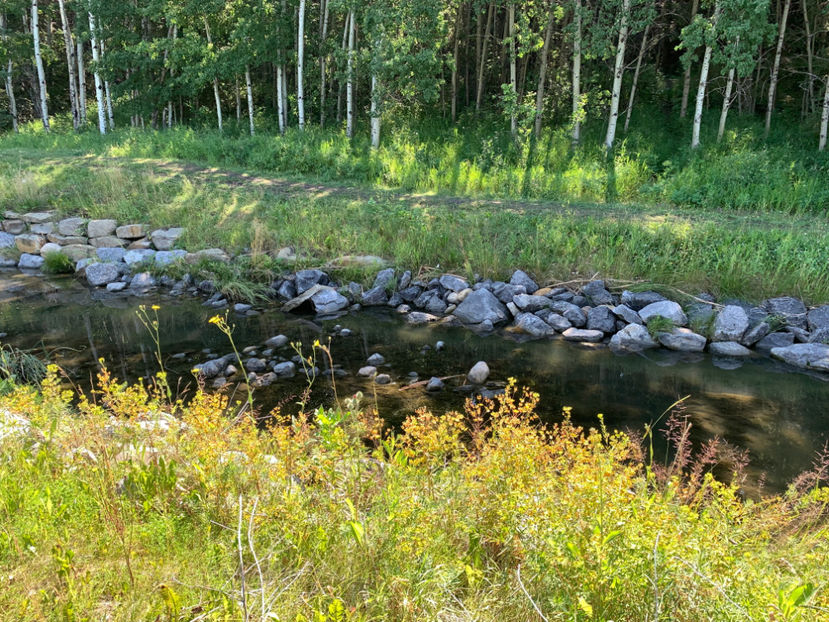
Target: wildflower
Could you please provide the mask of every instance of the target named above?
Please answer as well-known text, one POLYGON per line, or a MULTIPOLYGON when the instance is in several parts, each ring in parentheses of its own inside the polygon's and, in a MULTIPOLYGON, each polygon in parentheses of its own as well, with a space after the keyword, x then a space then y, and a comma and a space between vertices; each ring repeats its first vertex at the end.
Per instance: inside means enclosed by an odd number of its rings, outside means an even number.
POLYGON ((161 307, 159 305, 155 304, 150 308, 155 311, 161 310, 160 309, 161 307))
POLYGON ((210 318, 209 321, 210 324, 219 325, 221 321, 221 316, 217 315, 210 318))

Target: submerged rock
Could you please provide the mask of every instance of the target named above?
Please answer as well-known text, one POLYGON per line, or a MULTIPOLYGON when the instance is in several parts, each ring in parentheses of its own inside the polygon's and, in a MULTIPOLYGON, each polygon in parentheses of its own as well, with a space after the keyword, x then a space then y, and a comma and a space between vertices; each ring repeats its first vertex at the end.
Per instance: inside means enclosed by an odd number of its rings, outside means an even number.
POLYGON ((470 383, 474 385, 484 385, 490 374, 490 369, 485 361, 479 361, 471 368, 467 375, 467 378, 470 383))
POLYGON ((494 325, 502 323, 508 320, 508 313, 505 305, 498 300, 492 293, 485 289, 480 289, 469 294, 461 304, 456 309, 454 314, 463 324, 481 324, 488 322, 494 325))
POLYGON ((671 333, 663 332, 658 334, 658 341, 667 348, 672 350, 686 352, 702 352, 706 345, 707 341, 705 337, 694 332, 686 328, 676 327, 671 333))
POLYGON ((575 327, 565 330, 562 334, 566 341, 580 342, 597 343, 602 341, 604 334, 602 331, 598 330, 580 329, 575 327))
POLYGON ((635 352, 658 347, 659 344, 655 341, 646 328, 640 324, 630 324, 615 334, 611 339, 609 345, 612 350, 622 352, 635 352))
POLYGON ((829 371, 829 345, 812 343, 810 344, 796 344, 785 347, 777 347, 771 349, 771 356, 801 369, 810 369, 822 371, 829 371))
POLYGON ((723 342, 714 342, 710 344, 709 351, 713 354, 718 356, 733 357, 746 357, 751 356, 752 352, 747 348, 739 343, 734 341, 725 341, 723 342))

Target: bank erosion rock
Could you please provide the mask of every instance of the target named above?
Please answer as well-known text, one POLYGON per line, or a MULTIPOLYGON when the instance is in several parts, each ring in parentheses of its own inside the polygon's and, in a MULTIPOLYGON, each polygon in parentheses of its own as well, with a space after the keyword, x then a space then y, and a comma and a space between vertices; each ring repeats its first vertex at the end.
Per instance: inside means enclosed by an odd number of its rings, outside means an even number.
POLYGON ((486 362, 483 361, 479 361, 472 367, 468 373, 467 378, 470 383, 476 385, 483 385, 489 377, 490 370, 486 362))
POLYGON ((489 291, 485 289, 479 289, 469 294, 453 313, 463 324, 480 324, 488 321, 493 325, 499 324, 505 322, 508 318, 508 312, 505 306, 489 291))
POLYGON ((639 315, 646 325, 655 317, 660 316, 668 319, 673 322, 676 326, 685 326, 688 322, 687 317, 678 303, 671 301, 666 300, 652 303, 639 310, 639 315))
POLYGON ((609 346, 612 350, 619 352, 636 352, 657 347, 659 345, 651 336, 648 330, 642 324, 629 324, 611 338, 609 346))
POLYGON ((796 344, 785 347, 777 347, 771 349, 771 356, 801 369, 810 369, 829 372, 829 345, 812 343, 806 344, 796 344))

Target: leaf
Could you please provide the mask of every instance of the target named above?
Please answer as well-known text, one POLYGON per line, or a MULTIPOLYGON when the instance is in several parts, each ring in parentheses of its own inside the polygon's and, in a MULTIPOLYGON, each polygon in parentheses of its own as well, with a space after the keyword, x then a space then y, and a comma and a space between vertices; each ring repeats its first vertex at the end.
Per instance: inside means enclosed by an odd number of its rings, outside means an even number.
POLYGON ((583 612, 589 616, 593 617, 593 610, 592 606, 588 603, 584 597, 579 597, 578 606, 583 612))
POLYGON ((359 546, 363 546, 364 542, 365 534, 365 530, 363 526, 360 522, 355 520, 352 520, 347 523, 350 528, 351 533, 355 540, 359 546))

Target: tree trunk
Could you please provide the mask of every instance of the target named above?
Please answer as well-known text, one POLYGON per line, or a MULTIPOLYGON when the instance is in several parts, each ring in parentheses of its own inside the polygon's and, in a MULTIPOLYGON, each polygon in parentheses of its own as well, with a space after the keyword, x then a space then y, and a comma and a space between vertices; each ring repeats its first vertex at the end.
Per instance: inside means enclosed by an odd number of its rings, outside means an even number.
POLYGON ((490 32, 492 24, 495 6, 495 2, 491 2, 488 11, 488 15, 483 38, 479 66, 476 99, 476 114, 480 109, 484 85, 484 77, 490 32))
POLYGON ((249 66, 246 65, 245 72, 248 112, 250 128, 250 134, 252 137, 255 133, 254 118, 254 106, 252 88, 252 84, 249 66))
POLYGON ((623 0, 620 19, 619 35, 615 63, 613 85, 611 95, 611 101, 608 125, 604 146, 609 153, 612 150, 615 139, 616 127, 618 119, 618 113, 624 66, 625 51, 628 37, 628 23, 630 11, 630 0, 623 0))
POLYGON ((328 29, 329 11, 329 5, 328 0, 322 0, 323 4, 323 13, 320 38, 320 126, 324 128, 325 120, 326 80, 326 51, 325 47, 328 29))
MULTIPOLYGON (((213 89, 217 116, 218 128, 222 133, 223 129, 223 122, 222 111, 219 87, 218 77, 214 75, 213 82, 213 89)), ((207 42, 212 48, 212 40, 208 21, 206 15, 204 18, 204 22, 206 33, 207 42)))
POLYGON ((349 11, 348 22, 348 34, 347 69, 346 98, 346 134, 349 139, 353 137, 354 124, 353 113, 353 64, 354 50, 355 28, 355 19, 354 10, 349 11))
POLYGON ((83 56, 83 43, 80 34, 76 39, 76 52, 78 75, 78 94, 80 121, 81 125, 85 126, 87 122, 86 78, 85 73, 85 68, 83 56))
POLYGON ((297 47, 298 58, 297 67, 297 94, 298 116, 298 123, 300 130, 304 130, 305 122, 304 94, 303 81, 304 49, 305 0, 299 0, 298 26, 297 47))
POLYGON ((784 6, 779 29, 779 33, 775 57, 770 80, 767 106, 765 124, 764 136, 767 137, 770 130, 771 118, 774 106, 776 89, 779 73, 779 69, 784 41, 786 26, 791 0, 785 0, 784 6))
POLYGON ((642 62, 646 49, 650 25, 649 23, 645 29, 633 77, 628 103, 623 131, 627 134, 631 116, 642 62))
POLYGON ((372 90, 371 97, 370 112, 371 138, 371 148, 374 150, 379 149, 381 124, 381 118, 379 110, 379 98, 378 83, 376 74, 372 74, 371 83, 372 90))
MULTIPOLYGON (((7 64, 5 80, 5 87, 9 103, 9 113, 12 120, 13 132, 18 133, 19 131, 16 101, 14 94, 12 77, 13 75, 13 63, 10 57, 7 64)), ((0 13, 0 35, 3 41, 7 40, 7 35, 6 31, 7 25, 5 13, 0 13)))
MULTIPOLYGON (((512 91, 512 95, 517 98, 517 87, 516 54, 515 27, 514 23, 515 11, 514 2, 508 6, 508 29, 510 42, 509 47, 509 53, 510 87, 512 91)), ((516 108, 519 102, 515 99, 511 114, 511 133, 513 138, 517 138, 518 129, 517 122, 516 108)))
POLYGON ((95 20, 93 15, 89 12, 89 22, 93 60, 95 64, 94 75, 99 131, 101 135, 107 134, 105 112, 104 89, 98 68, 100 60, 99 50, 97 41, 95 20))
POLYGON ((457 113, 457 96, 458 76, 459 54, 459 43, 463 17, 463 3, 461 2, 458 7, 454 33, 453 52, 453 64, 451 76, 451 121, 455 124, 457 113))
POLYGON ((534 132, 536 138, 540 138, 542 125, 542 119, 548 57, 555 15, 554 10, 551 9, 547 26, 545 32, 543 46, 541 50, 538 83, 536 95, 536 106, 534 132))
POLYGON ((814 112, 816 104, 814 89, 814 83, 815 79, 813 61, 814 57, 813 42, 813 35, 811 31, 811 27, 808 14, 807 0, 802 0, 802 6, 804 21, 806 40, 807 66, 808 78, 806 95, 807 101, 807 113, 814 112))
POLYGON ((577 145, 580 141, 581 117, 581 97, 580 88, 581 66, 582 21, 582 0, 575 0, 575 26, 573 48, 572 73, 572 144, 577 145))
POLYGON ((238 123, 241 118, 241 94, 238 75, 234 79, 235 98, 236 108, 236 119, 238 123))
POLYGON ((727 116, 729 108, 735 73, 735 67, 730 67, 728 73, 726 86, 724 94, 718 130, 717 142, 720 142, 724 134, 727 116))
POLYGON ((282 76, 283 68, 280 61, 277 65, 277 76, 276 80, 277 84, 277 109, 279 130, 280 134, 284 135, 286 127, 285 120, 284 100, 282 91, 283 89, 283 83, 282 76))
POLYGON ((827 142, 827 133, 829 129, 829 74, 827 74, 822 110, 819 140, 819 151, 823 151, 825 149, 827 142))
POLYGON ((47 87, 41 52, 40 44, 38 4, 38 0, 32 0, 31 9, 31 26, 33 38, 34 52, 37 71, 40 101, 41 116, 44 128, 48 133, 50 129, 49 116, 47 102, 47 87))
MULTIPOLYGON (((709 70, 712 53, 712 49, 711 45, 706 45, 701 66, 699 83, 697 93, 693 123, 691 149, 696 149, 700 143, 700 128, 707 83, 707 78, 709 70)), ((715 7, 712 23, 715 29, 716 28, 720 10, 720 6, 718 2, 715 7)))
MULTIPOLYGON (((685 70, 683 82, 683 89, 680 113, 680 118, 685 118, 687 111, 691 79, 691 62, 689 62, 688 66, 685 70)), ((693 22, 698 11, 699 0, 693 0, 691 12, 691 16, 689 24, 693 22)))
POLYGON ((75 74, 74 44, 72 40, 72 36, 65 8, 65 4, 64 0, 59 0, 59 10, 63 32, 69 79, 69 92, 74 129, 77 130, 80 125, 80 115, 75 74))
MULTIPOLYGON (((115 129, 115 125, 114 118, 112 101, 110 89, 110 85, 108 80, 104 80, 104 84, 106 107, 110 132, 115 129)), ((104 43, 102 39, 99 43, 101 50, 101 59, 104 55, 104 43)), ((143 126, 143 114, 142 116, 142 128, 143 126)))

